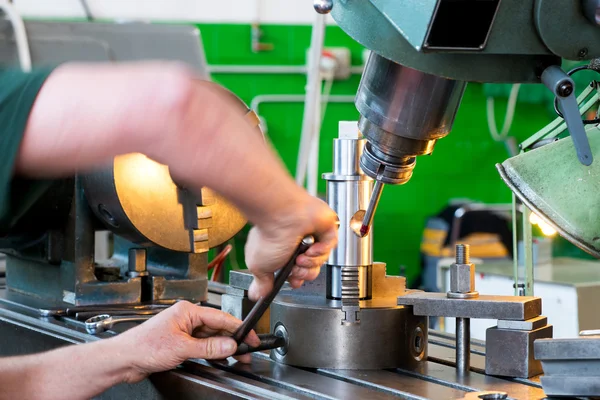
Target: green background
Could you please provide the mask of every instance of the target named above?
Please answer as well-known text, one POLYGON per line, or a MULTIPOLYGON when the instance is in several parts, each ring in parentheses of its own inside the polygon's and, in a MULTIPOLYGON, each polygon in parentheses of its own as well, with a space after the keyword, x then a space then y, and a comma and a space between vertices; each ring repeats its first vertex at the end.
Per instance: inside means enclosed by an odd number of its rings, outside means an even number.
MULTIPOLYGON (((419 273, 419 246, 426 218, 441 211, 451 199, 464 198, 487 203, 508 203, 511 199, 510 191, 502 182, 494 166, 508 157, 504 144, 496 142, 490 137, 486 116, 486 95, 497 97, 495 104, 496 120, 500 130, 504 117, 510 85, 484 85, 477 83, 469 83, 450 135, 438 142, 432 155, 418 158, 413 177, 405 186, 386 186, 374 222, 374 254, 376 260, 387 263, 389 274, 405 274, 410 284, 419 273)), ((209 65, 304 65, 311 34, 311 26, 292 26, 270 25, 261 26, 263 34, 261 41, 272 44, 272 50, 256 53, 251 50, 251 25, 225 25, 199 24, 209 65)), ((267 103, 260 106, 259 113, 266 122, 268 137, 284 161, 291 174, 295 174, 295 170, 302 122, 303 104, 277 104, 267 103)), ((213 79, 234 92, 249 104, 255 96, 266 94, 303 94, 306 83, 306 75, 212 74, 213 79)), ((556 117, 551 110, 551 95, 543 85, 525 85, 521 90, 511 133, 519 143, 556 117)), ((332 139, 337 136, 338 120, 357 120, 358 114, 353 104, 336 104, 330 103, 327 107, 321 134, 319 168, 321 173, 330 171, 332 164, 332 139)), ((336 26, 326 28, 325 47, 348 47, 352 53, 352 65, 362 65, 363 48, 336 26)), ((347 80, 335 81, 331 94, 355 95, 361 76, 355 75, 347 80)), ((582 255, 580 251, 561 239, 555 239, 555 254, 582 255)), ((245 231, 236 240, 236 257, 239 265, 243 265, 243 246, 245 231)), ((319 183, 319 193, 325 196, 325 181, 319 183)))

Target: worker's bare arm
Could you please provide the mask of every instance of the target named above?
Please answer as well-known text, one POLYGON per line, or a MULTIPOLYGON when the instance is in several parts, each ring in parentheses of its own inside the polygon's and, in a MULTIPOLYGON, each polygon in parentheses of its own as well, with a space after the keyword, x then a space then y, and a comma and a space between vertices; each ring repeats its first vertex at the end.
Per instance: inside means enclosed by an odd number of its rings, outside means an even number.
POLYGON ((312 233, 321 241, 298 259, 298 266, 290 282, 297 287, 305 279, 313 279, 336 241, 335 215, 323 202, 311 196, 295 183, 276 154, 244 117, 245 112, 212 84, 197 79, 191 71, 179 64, 155 62, 113 65, 107 64, 65 64, 52 73, 43 87, 34 105, 17 162, 17 172, 33 176, 66 174, 95 167, 111 161, 115 155, 133 152, 141 152, 170 167, 171 173, 180 183, 197 190, 204 186, 210 187, 233 201, 256 226, 248 250, 248 265, 258 278, 251 294, 263 293, 269 289, 274 270, 283 265, 303 236, 312 233))
MULTIPOLYGON (((235 341, 230 337, 242 322, 228 314, 215 309, 199 307, 186 302, 180 302, 137 327, 115 337, 86 344, 70 346, 40 354, 0 359, 0 399, 71 399, 76 400, 93 398, 116 384, 139 382, 151 373, 173 369, 188 358, 223 359, 233 354, 237 347, 235 341)), ((261 341, 252 331, 245 341, 252 346, 257 346, 261 341)))

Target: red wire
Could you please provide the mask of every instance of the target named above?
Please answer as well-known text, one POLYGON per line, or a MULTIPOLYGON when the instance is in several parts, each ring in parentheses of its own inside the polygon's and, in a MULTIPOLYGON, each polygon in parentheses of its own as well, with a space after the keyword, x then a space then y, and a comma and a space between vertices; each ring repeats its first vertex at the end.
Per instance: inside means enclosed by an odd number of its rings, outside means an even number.
POLYGON ((228 254, 229 254, 232 249, 232 245, 228 244, 208 265, 208 270, 213 269, 213 274, 211 278, 212 281, 215 281, 215 278, 220 272, 228 254))

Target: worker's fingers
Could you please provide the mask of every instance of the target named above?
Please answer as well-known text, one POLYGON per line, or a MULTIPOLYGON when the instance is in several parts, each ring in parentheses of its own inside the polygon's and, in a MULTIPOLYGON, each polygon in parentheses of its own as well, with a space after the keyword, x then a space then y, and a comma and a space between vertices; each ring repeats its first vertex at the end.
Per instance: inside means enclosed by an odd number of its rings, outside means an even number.
POLYGON ((289 278, 288 281, 291 287, 295 289, 301 287, 304 282, 304 280, 296 278, 289 278))
MULTIPOLYGON (((222 332, 232 335, 237 329, 241 325, 242 321, 223 311, 207 307, 202 307, 194 305, 188 302, 180 302, 172 307, 182 307, 190 320, 192 327, 190 333, 199 327, 203 327, 206 329, 222 332)), ((260 344, 260 340, 254 331, 252 331, 247 335, 246 342, 252 346, 257 346, 260 344)))
POLYGON ((216 359, 224 359, 234 354, 237 348, 236 342, 230 337, 210 337, 201 339, 191 338, 187 344, 186 349, 186 353, 189 358, 198 358, 215 360, 216 359))
POLYGON ((261 297, 265 296, 272 290, 273 286, 274 278, 274 274, 270 272, 266 273, 263 272, 253 271, 254 275, 254 279, 250 286, 248 291, 248 295, 251 300, 256 301, 261 297))
POLYGON ((338 240, 338 230, 337 225, 331 228, 324 231, 325 232, 318 233, 317 238, 317 242, 314 246, 320 244, 328 247, 329 251, 330 250, 337 246, 338 240))
MULTIPOLYGON (((215 336, 230 336, 233 334, 227 331, 211 329, 204 326, 199 329, 195 332, 193 336, 197 338, 205 338, 215 336)), ((245 338, 244 342, 250 346, 254 347, 260 345, 260 340, 253 329, 245 338)))
POLYGON ((296 279, 307 280, 311 281, 317 278, 320 272, 320 265, 319 267, 311 268, 304 268, 296 266, 293 270, 291 276, 292 279, 296 279))
POLYGON ((331 244, 327 243, 318 242, 311 246, 310 246, 304 254, 309 257, 316 257, 326 255, 330 252, 331 248, 331 244))
POLYGON ((309 257, 304 254, 297 257, 296 262, 297 265, 304 268, 315 268, 319 267, 324 264, 327 260, 328 255, 324 255, 317 257, 309 257))
POLYGON ((242 355, 233 357, 238 361, 245 364, 250 364, 252 359, 252 355, 250 354, 246 354, 242 355))

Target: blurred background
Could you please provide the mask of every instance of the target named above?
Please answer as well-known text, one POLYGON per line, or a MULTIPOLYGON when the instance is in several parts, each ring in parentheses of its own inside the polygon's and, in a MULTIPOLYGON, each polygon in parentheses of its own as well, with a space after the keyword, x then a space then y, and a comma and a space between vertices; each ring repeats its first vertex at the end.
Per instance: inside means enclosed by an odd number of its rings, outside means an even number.
MULTIPOLYGON (((211 79, 233 91, 259 114, 265 132, 292 175, 296 174, 305 107, 309 49, 315 13, 310 0, 52 0, 14 0, 13 4, 26 20, 105 21, 193 24, 198 27, 211 79)), ((449 237, 455 210, 466 204, 485 209, 487 205, 510 205, 511 193, 498 174, 494 165, 515 154, 517 144, 556 118, 552 94, 542 85, 479 84, 469 82, 451 134, 439 141, 431 157, 419 157, 413 177, 406 185, 387 187, 374 219, 374 254, 377 261, 388 263, 388 273, 406 275, 408 287, 426 287, 423 272, 429 256, 440 257, 451 247, 449 237)), ((320 64, 321 94, 321 116, 317 157, 312 158, 308 174, 317 195, 325 199, 326 182, 320 176, 332 169, 332 138, 337 137, 339 121, 356 121, 359 115, 353 103, 367 53, 364 48, 349 37, 329 17, 324 36, 324 46, 320 64)), ((465 215, 460 234, 461 238, 474 234, 483 234, 481 257, 509 257, 511 252, 510 219, 490 211, 470 219, 465 215), (482 231, 475 222, 483 215, 493 219, 482 231)), ((583 252, 559 237, 551 230, 537 225, 534 232, 545 252, 557 257, 590 258, 583 252)), ((233 246, 217 279, 226 281, 229 269, 245 268, 243 249, 247 227, 229 243, 233 246)), ((579 91, 591 80, 585 71, 574 76, 579 91)))

